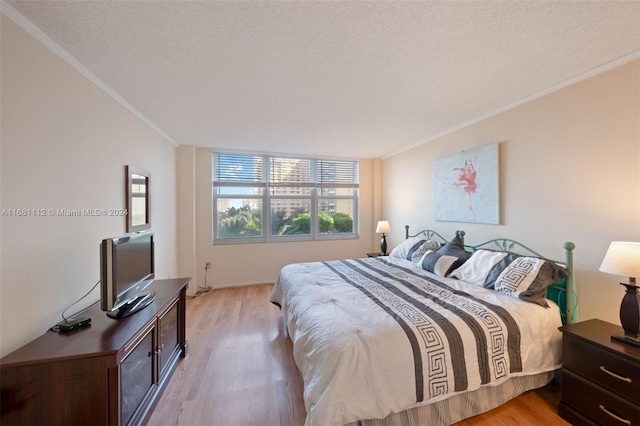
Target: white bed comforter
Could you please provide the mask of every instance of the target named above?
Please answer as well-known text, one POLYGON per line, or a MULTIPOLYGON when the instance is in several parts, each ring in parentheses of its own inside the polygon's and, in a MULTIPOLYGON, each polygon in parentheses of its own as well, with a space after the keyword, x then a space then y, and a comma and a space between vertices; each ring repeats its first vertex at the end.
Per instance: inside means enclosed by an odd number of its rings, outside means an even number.
POLYGON ((293 346, 295 361, 303 376, 307 426, 341 425, 361 419, 381 418, 417 405, 436 402, 456 393, 474 390, 483 385, 499 384, 511 377, 551 371, 559 368, 561 351, 560 315, 557 305, 545 308, 461 281, 438 277, 423 270, 406 260, 387 257, 342 261, 293 264, 282 268, 269 299, 283 309, 293 346))

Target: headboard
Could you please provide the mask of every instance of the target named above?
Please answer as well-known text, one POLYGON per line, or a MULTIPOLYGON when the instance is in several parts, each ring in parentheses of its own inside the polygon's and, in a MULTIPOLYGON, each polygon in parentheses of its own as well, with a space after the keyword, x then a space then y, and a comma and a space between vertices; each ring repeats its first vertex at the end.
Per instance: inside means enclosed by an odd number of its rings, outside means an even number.
POLYGON ((571 242, 567 242, 563 243, 563 248, 565 252, 565 259, 562 261, 550 259, 542 255, 519 242, 508 238, 496 238, 477 245, 464 245, 470 251, 474 251, 480 248, 491 248, 503 251, 517 252, 519 254, 538 257, 547 259, 565 268, 569 271, 569 276, 565 279, 559 281, 550 286, 547 290, 547 298, 553 301, 560 306, 563 325, 578 322, 577 299, 575 289, 575 278, 573 268, 573 251, 575 248, 575 244, 571 242))
MULTIPOLYGON (((428 229, 420 231, 414 235, 409 235, 409 225, 405 225, 405 239, 413 237, 423 236, 429 240, 433 240, 435 236, 442 243, 446 243, 450 240, 444 237, 436 231, 428 229)), ((460 237, 463 242, 464 242, 465 231, 457 230, 456 235, 460 237)))
MULTIPOLYGON (((578 313, 577 298, 575 288, 575 277, 573 267, 573 251, 575 248, 575 244, 571 242, 566 242, 562 245, 565 253, 565 259, 561 261, 551 259, 542 255, 519 242, 508 238, 496 238, 477 245, 471 245, 465 244, 465 248, 469 251, 474 251, 480 248, 490 248, 495 250, 515 252, 522 255, 533 256, 547 259, 565 268, 569 271, 569 276, 565 279, 559 281, 550 286, 547 290, 547 298, 555 302, 560 307, 563 325, 578 322, 578 313)), ((433 230, 424 230, 410 236, 409 225, 405 225, 405 238, 416 237, 421 235, 428 239, 435 237, 445 243, 449 241, 433 230)), ((465 231, 457 230, 456 235, 464 241, 465 231)))

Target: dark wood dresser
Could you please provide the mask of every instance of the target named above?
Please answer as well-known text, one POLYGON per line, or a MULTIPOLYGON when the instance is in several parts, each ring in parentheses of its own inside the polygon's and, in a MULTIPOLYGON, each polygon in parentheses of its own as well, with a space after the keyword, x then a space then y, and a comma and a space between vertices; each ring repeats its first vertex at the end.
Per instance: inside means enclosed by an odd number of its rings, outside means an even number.
POLYGON ((562 395, 559 410, 560 416, 574 425, 619 425, 640 426, 640 348, 611 340, 611 335, 622 332, 622 327, 595 319, 569 325, 560 328, 563 334, 562 395))
POLYGON ((157 399, 187 348, 185 331, 186 289, 191 278, 154 280, 148 288, 156 292, 156 298, 151 304, 133 315, 119 320, 109 318, 97 305, 82 313, 82 317, 92 317, 91 325, 80 330, 66 333, 50 331, 0 360, 1 398, 2 403, 0 422, 3 426, 16 425, 114 425, 143 424, 151 413, 157 399))

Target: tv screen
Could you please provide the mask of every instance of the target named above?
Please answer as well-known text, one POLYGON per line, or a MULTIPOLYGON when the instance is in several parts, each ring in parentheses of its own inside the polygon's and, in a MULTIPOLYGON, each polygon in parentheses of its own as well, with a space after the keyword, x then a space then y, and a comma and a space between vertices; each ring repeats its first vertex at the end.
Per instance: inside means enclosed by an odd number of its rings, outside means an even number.
POLYGON ((150 284, 154 277, 154 250, 153 231, 147 230, 141 232, 126 234, 120 237, 104 239, 101 244, 101 309, 111 316, 117 318, 129 315, 143 308, 152 302, 154 295, 150 293, 143 293, 144 289, 150 284))

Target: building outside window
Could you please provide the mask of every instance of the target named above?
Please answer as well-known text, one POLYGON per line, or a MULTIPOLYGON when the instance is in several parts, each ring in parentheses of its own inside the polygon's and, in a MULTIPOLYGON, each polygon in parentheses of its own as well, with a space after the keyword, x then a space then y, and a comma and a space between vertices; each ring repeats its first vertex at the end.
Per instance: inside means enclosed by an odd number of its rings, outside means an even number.
POLYGON ((354 161, 263 155, 219 153, 213 152, 213 190, 214 240, 215 244, 356 238, 357 234, 358 200, 358 162, 354 161))

